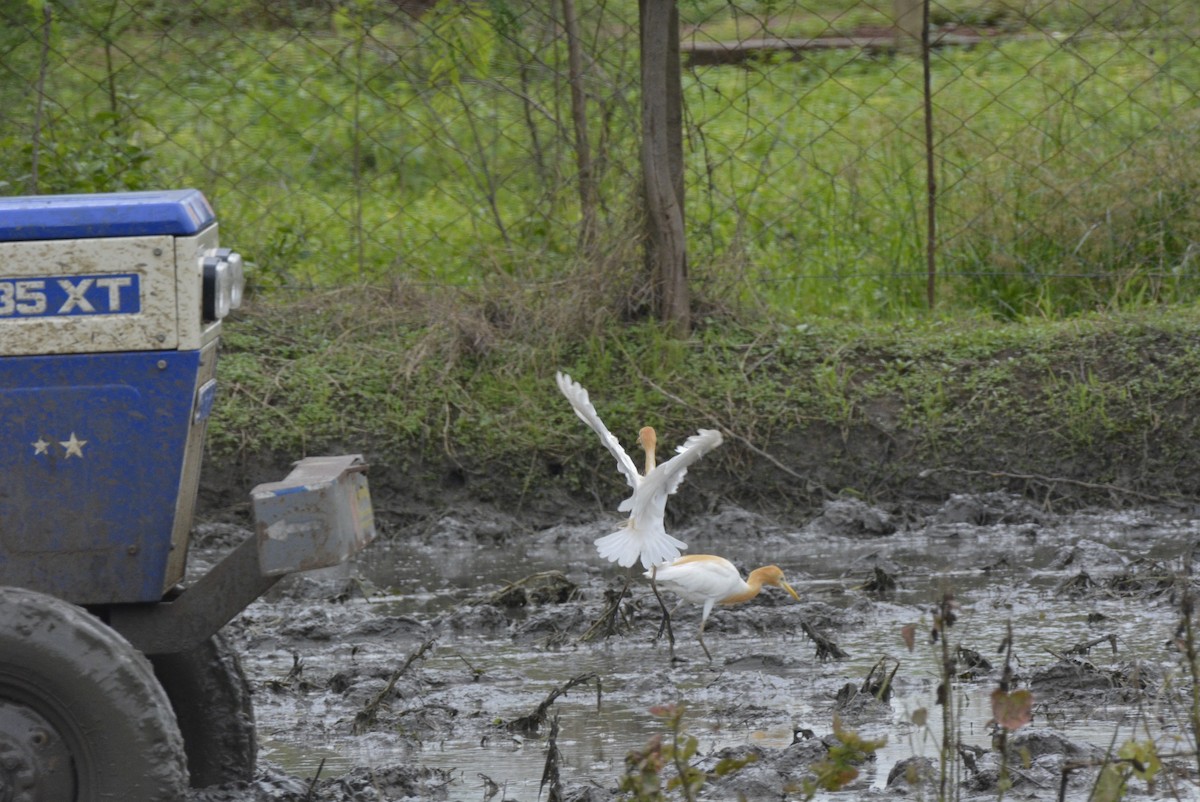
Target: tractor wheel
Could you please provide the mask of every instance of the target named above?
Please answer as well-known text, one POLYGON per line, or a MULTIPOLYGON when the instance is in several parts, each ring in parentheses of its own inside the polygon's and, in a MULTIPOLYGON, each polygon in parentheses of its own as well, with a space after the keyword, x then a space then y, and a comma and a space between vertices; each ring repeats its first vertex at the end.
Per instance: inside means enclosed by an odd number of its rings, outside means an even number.
POLYGON ((218 633, 191 651, 150 656, 150 661, 173 706, 183 737, 193 787, 199 788, 254 779, 257 748, 253 710, 250 689, 236 654, 218 633))
POLYGON ((0 797, 16 800, 181 800, 186 792, 188 777, 182 740, 171 706, 148 661, 120 635, 84 610, 55 597, 19 588, 0 586, 0 797))

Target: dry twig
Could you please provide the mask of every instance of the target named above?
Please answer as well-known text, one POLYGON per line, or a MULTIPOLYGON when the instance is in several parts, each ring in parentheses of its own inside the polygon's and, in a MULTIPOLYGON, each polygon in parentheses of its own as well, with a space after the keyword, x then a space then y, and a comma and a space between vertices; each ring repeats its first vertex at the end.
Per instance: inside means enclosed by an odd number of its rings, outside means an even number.
POLYGON ((578 685, 595 680, 597 684, 597 700, 600 695, 600 684, 597 674, 590 672, 575 676, 562 685, 554 687, 547 696, 533 713, 508 722, 504 727, 510 731, 527 736, 536 735, 542 725, 546 721, 549 708, 559 696, 565 695, 572 688, 578 685))
POLYGON ((364 706, 355 716, 352 730, 354 734, 360 735, 376 723, 378 712, 384 701, 392 692, 396 683, 416 660, 422 657, 435 644, 436 639, 428 639, 412 654, 407 658, 403 665, 394 672, 383 690, 373 699, 364 706))

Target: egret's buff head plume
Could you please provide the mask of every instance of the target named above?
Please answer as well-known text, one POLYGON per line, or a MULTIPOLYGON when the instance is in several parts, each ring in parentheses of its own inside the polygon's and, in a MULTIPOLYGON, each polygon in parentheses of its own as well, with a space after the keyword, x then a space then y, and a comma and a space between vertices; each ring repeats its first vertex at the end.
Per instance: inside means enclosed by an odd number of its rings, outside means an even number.
POLYGON ((797 601, 801 600, 797 593, 784 579, 784 574, 778 566, 770 565, 753 570, 748 578, 748 582, 752 585, 756 584, 780 587, 788 592, 797 601))
POLYGON ((645 450, 645 466, 644 470, 647 475, 656 467, 656 445, 657 439, 655 430, 651 427, 647 426, 642 428, 639 432, 637 443, 645 450))

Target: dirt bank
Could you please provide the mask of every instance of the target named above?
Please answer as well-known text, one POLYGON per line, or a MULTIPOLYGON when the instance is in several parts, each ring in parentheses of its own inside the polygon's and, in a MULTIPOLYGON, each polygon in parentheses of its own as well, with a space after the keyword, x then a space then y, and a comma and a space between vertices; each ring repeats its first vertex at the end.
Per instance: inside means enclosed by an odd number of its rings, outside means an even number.
POLYGON ((1118 508, 1200 499, 1195 399, 1200 397, 1200 312, 1184 309, 1039 324, 962 323, 896 327, 825 324, 789 328, 711 323, 687 342, 670 343, 650 327, 615 328, 601 340, 525 341, 495 337, 469 348, 446 320, 416 328, 374 299, 342 294, 322 302, 258 310, 229 326, 219 368, 220 400, 214 412, 203 479, 202 508, 208 513, 238 506, 255 483, 278 478, 295 458, 318 453, 363 453, 372 465, 371 481, 379 507, 403 525, 461 504, 483 504, 538 526, 606 512, 622 497, 623 483, 607 453, 573 414, 554 384, 554 370, 566 370, 590 390, 593 402, 614 433, 628 445, 642 424, 656 426, 665 454, 700 427, 721 429, 726 440, 670 505, 677 522, 727 503, 802 524, 828 501, 849 496, 878 504, 943 501, 952 494, 1000 491, 1022 495, 1054 510, 1094 504, 1118 508))

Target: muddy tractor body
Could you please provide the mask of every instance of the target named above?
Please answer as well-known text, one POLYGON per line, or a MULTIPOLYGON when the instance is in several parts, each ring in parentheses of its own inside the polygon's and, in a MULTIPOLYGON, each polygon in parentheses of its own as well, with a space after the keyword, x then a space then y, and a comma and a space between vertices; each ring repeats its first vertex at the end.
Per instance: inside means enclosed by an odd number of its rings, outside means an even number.
POLYGON ((241 302, 242 257, 219 244, 217 219, 203 195, 195 190, 0 199, 0 798, 30 800, 177 799, 187 787, 248 778, 253 773, 255 742, 249 693, 237 659, 218 634, 221 627, 287 573, 339 564, 374 538, 374 527, 363 461, 355 455, 302 459, 283 481, 260 485, 250 492, 256 530, 204 575, 184 583, 207 424, 217 397, 217 354, 223 317, 241 302))

